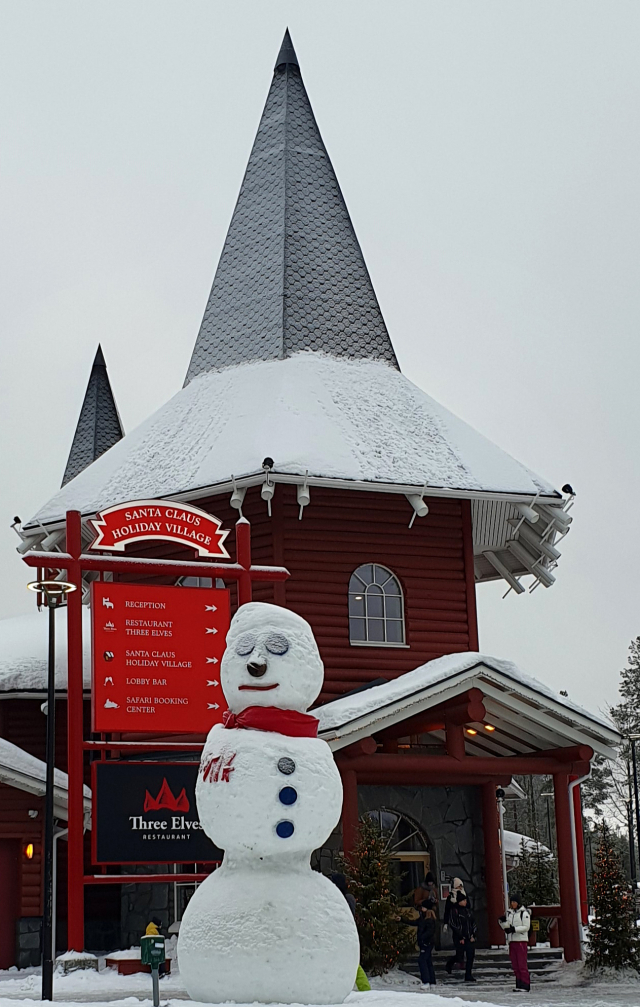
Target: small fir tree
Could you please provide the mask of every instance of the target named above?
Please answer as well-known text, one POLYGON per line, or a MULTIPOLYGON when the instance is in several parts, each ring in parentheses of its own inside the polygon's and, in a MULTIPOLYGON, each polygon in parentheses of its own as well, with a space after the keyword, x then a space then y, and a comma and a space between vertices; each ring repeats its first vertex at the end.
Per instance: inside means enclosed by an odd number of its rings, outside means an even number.
POLYGON ((358 839, 351 858, 342 860, 342 868, 348 880, 350 890, 356 900, 356 920, 361 946, 361 963, 366 972, 378 975, 382 975, 398 964, 400 960, 415 950, 415 930, 403 924, 400 914, 401 902, 393 890, 391 862, 392 858, 387 848, 387 837, 374 822, 367 818, 360 822, 358 839))
POLYGON ((610 831, 602 821, 601 836, 593 882, 594 919, 589 928, 589 941, 586 963, 592 970, 608 967, 616 969, 640 967, 640 942, 636 926, 634 893, 625 878, 620 858, 615 848, 610 831))

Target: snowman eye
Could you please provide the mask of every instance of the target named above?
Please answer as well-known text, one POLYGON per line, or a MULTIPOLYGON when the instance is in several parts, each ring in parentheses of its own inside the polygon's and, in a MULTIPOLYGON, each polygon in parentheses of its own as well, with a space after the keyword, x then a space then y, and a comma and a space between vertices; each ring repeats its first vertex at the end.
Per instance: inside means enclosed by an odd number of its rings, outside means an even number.
POLYGON ((289 650, 289 642, 283 634, 276 633, 272 633, 265 639, 265 645, 268 652, 277 655, 283 655, 289 650))
POLYGON ((257 641, 253 633, 245 633, 238 641, 236 645, 236 653, 240 656, 248 656, 254 649, 257 641))

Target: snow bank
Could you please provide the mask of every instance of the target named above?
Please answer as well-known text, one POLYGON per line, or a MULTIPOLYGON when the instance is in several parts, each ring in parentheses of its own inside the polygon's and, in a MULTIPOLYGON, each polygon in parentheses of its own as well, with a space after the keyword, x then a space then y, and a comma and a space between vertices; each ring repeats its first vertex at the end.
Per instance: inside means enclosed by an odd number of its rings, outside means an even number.
POLYGON ((284 360, 254 362, 201 375, 59 491, 33 518, 45 523, 61 519, 70 507, 87 514, 112 504, 142 498, 157 498, 230 481, 232 474, 239 477, 260 472, 262 459, 268 454, 275 459, 275 472, 316 477, 461 490, 552 495, 560 499, 555 489, 410 382, 403 374, 379 361, 338 359, 307 351, 284 360))

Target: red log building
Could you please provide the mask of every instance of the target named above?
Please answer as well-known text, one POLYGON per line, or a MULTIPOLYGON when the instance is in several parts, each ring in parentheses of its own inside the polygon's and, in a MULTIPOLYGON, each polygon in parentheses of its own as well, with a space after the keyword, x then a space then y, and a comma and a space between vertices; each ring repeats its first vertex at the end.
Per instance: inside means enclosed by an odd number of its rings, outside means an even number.
MULTIPOLYGON (((289 607, 310 621, 327 669, 316 715, 343 775, 345 799, 341 828, 315 856, 319 867, 330 867, 336 851, 353 846, 359 815, 372 815, 395 834, 397 855, 414 885, 428 866, 442 884, 455 875, 462 877, 479 917, 484 945, 504 942, 496 921, 504 901, 495 791, 517 775, 540 774, 553 777, 560 883, 562 936, 567 960, 580 957, 578 913, 586 910, 578 789, 569 784, 585 775, 595 752, 609 757, 619 738, 608 725, 509 664, 479 654, 475 589, 485 581, 501 578, 517 594, 525 590, 523 579, 551 588, 573 497, 526 469, 420 390, 401 373, 337 179, 314 118, 290 38, 286 34, 183 388, 141 427, 124 436, 100 349, 96 357, 61 489, 31 520, 17 526, 25 559, 33 550, 49 553, 51 569, 65 569, 60 553, 81 547, 65 540, 65 512, 80 512, 84 547, 92 536, 86 523, 99 509, 131 499, 169 499, 197 504, 231 527, 240 514, 251 521, 253 563, 287 567, 287 582, 254 585, 253 598, 289 607), (578 843, 572 846, 571 816, 577 825, 578 843)), ((58 876, 59 946, 108 948, 135 940, 150 908, 168 923, 180 913, 174 885, 100 884, 86 833, 84 866, 72 857, 68 882, 80 872, 97 883, 85 887, 84 903, 66 899, 66 842, 61 844, 58 876)), ((45 720, 40 708, 46 686, 46 618, 36 614, 0 623, 0 735, 39 760, 44 754, 45 720)), ((16 954, 21 965, 38 959, 21 934, 32 933, 42 906, 33 880, 40 868, 41 806, 12 780, 0 782, 0 856, 20 866, 7 901, 18 933, 16 954), (31 843, 35 852, 27 863, 24 850, 31 843)), ((59 650, 58 768, 66 771, 67 660, 63 637, 59 650)), ((89 737, 88 591, 85 595, 85 679, 68 677, 69 705, 77 710, 85 689, 85 738, 89 737)), ((193 561, 192 551, 158 543, 146 548, 127 546, 127 554, 193 561)), ((70 794, 78 785, 81 762, 70 760, 70 794)), ((73 850, 82 849, 76 822, 68 838, 73 850)))

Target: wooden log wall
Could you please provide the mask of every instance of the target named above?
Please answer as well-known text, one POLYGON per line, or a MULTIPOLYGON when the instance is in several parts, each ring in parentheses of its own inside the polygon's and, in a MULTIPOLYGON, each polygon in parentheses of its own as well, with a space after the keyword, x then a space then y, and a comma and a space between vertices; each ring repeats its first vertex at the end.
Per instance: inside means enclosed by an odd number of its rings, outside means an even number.
MULTIPOLYGON (((242 511, 252 524, 253 562, 284 564, 292 574, 284 586, 254 584, 254 599, 285 604, 308 620, 314 629, 325 665, 325 683, 320 703, 380 677, 391 679, 439 656, 478 648, 473 571, 468 567, 472 554, 466 541, 472 532, 468 502, 428 498, 429 514, 408 528, 413 509, 402 495, 311 488, 311 501, 300 520, 295 487, 277 485, 270 519, 257 487, 247 491, 242 511), (348 589, 350 576, 359 565, 374 562, 387 567, 400 579, 405 601, 406 647, 351 645, 349 640, 348 589)), ((237 518, 226 497, 197 502, 199 506, 216 514, 228 528, 237 518)))
POLYGON ((20 895, 19 916, 37 916, 42 914, 42 858, 44 799, 0 783, 0 839, 17 839, 20 843, 19 867, 20 873, 20 895), (28 843, 33 843, 34 849, 33 857, 29 859, 25 856, 24 849, 28 843), (29 810, 38 810, 38 815, 35 819, 28 815, 29 810))

